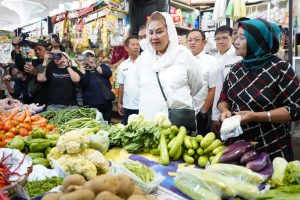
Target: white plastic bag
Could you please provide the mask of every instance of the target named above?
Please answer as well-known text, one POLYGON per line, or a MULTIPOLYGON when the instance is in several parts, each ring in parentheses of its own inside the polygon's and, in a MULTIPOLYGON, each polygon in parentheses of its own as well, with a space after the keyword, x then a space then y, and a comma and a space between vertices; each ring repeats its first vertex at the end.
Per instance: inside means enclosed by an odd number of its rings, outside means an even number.
POLYGON ((105 130, 100 130, 100 131, 93 135, 90 135, 89 138, 89 147, 93 149, 95 149, 101 152, 103 155, 108 151, 110 143, 108 135, 108 132, 104 131, 105 130))
POLYGON ((240 125, 241 119, 241 115, 235 115, 233 116, 225 119, 222 124, 220 132, 220 136, 223 141, 225 141, 230 138, 236 137, 244 133, 240 125))
POLYGON ((144 182, 136 175, 124 166, 122 163, 127 162, 135 162, 128 159, 129 160, 124 160, 123 162, 119 164, 119 163, 112 162, 110 173, 110 174, 114 175, 118 175, 125 174, 131 178, 134 182, 137 185, 143 190, 145 194, 149 194, 155 190, 157 189, 157 188, 164 179, 164 178, 162 175, 155 173, 155 177, 154 178, 150 183, 146 183, 144 182))

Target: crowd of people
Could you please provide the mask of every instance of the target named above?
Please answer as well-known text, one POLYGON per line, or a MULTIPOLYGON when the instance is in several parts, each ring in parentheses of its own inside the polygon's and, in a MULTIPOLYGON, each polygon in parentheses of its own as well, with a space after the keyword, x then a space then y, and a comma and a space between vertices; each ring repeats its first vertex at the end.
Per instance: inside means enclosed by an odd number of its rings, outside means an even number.
MULTIPOLYGON (((292 161, 293 155, 291 144, 291 136, 290 121, 300 119, 300 84, 290 64, 280 59, 277 55, 280 45, 280 29, 276 24, 259 19, 242 18, 236 21, 233 27, 221 26, 215 32, 215 41, 218 52, 213 56, 205 52, 207 40, 203 31, 196 29, 190 31, 187 38, 187 47, 179 45, 177 32, 170 15, 166 13, 154 12, 150 17, 147 25, 140 28, 138 36, 129 36, 124 43, 124 48, 116 47, 110 59, 103 55, 97 60, 94 51, 87 50, 76 56, 74 65, 55 34, 51 34, 44 40, 38 40, 34 48, 37 59, 29 62, 23 57, 20 51, 20 38, 16 38, 13 42, 15 47, 12 56, 14 63, 2 79, 9 94, 14 98, 22 99, 24 103, 34 102, 47 105, 47 109, 59 109, 71 106, 78 106, 78 91, 82 94, 83 105, 96 108, 102 113, 105 120, 110 122, 112 115, 112 102, 114 98, 111 89, 110 77, 112 76, 112 69, 118 69, 117 81, 119 88, 117 101, 118 111, 122 118, 122 123, 127 125, 128 117, 132 114, 142 114, 149 120, 153 119, 158 112, 170 117, 171 122, 185 124, 190 130, 190 134, 205 134, 211 131, 218 133, 223 120, 237 114, 241 115, 241 125, 244 133, 239 138, 258 142, 257 146, 258 150, 267 152, 271 158, 280 156, 292 161), (10 80, 14 80, 14 87, 11 86, 10 80)), ((232 142, 235 138, 226 142, 232 142)))

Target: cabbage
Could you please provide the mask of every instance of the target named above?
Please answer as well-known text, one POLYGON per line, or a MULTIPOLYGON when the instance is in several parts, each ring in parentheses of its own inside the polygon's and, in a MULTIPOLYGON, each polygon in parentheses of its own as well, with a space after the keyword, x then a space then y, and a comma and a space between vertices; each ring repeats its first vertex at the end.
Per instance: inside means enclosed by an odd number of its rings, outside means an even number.
POLYGON ((288 163, 287 162, 284 158, 278 157, 276 157, 273 161, 273 170, 274 168, 273 174, 271 178, 271 185, 272 187, 276 187, 282 185, 283 185, 284 172, 286 167, 288 163))
POLYGON ((160 112, 159 112, 155 114, 154 121, 159 123, 160 126, 164 129, 170 128, 171 127, 171 123, 165 114, 164 114, 160 112))
POLYGON ((92 135, 89 136, 90 141, 89 142, 89 148, 91 148, 99 151, 103 154, 105 154, 108 150, 110 143, 107 131, 101 130, 96 134, 92 135))
POLYGON ((296 161, 289 162, 286 167, 284 173, 284 178, 283 180, 284 184, 288 185, 293 184, 297 184, 297 182, 296 178, 300 172, 300 161, 296 160, 296 161))

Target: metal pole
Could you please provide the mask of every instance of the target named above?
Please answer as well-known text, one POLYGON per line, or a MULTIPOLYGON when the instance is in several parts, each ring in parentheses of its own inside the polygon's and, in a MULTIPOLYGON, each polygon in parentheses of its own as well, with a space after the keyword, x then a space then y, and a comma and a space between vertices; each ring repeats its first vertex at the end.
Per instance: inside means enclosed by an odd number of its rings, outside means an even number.
POLYGON ((289 0, 289 35, 288 39, 289 37, 288 50, 288 59, 290 63, 292 63, 293 55, 293 23, 292 25, 293 20, 292 16, 293 12, 293 0, 289 0))

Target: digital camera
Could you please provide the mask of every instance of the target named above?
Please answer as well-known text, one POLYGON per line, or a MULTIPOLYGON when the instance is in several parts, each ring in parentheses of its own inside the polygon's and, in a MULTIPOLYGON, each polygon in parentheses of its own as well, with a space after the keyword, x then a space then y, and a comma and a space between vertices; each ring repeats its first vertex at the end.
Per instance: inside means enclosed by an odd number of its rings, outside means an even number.
POLYGON ((50 52, 51 56, 51 59, 54 60, 60 60, 62 57, 62 53, 50 52))

